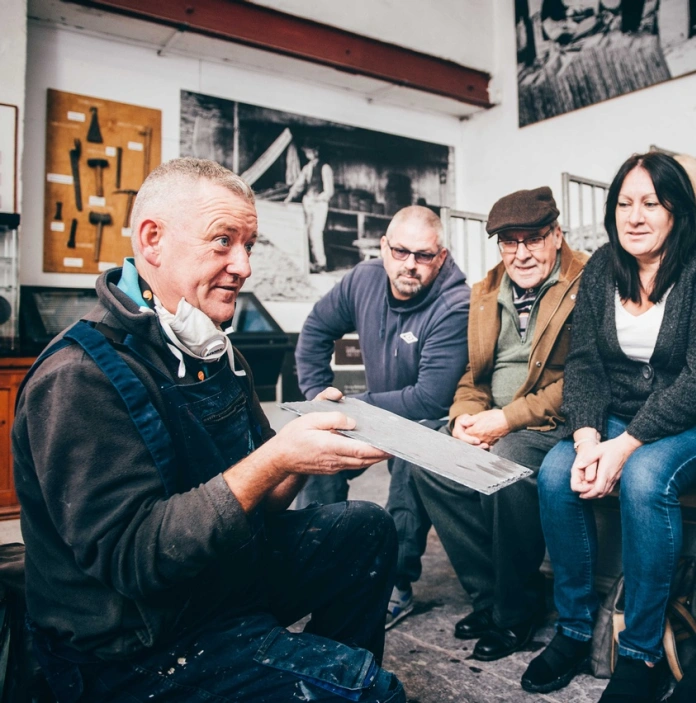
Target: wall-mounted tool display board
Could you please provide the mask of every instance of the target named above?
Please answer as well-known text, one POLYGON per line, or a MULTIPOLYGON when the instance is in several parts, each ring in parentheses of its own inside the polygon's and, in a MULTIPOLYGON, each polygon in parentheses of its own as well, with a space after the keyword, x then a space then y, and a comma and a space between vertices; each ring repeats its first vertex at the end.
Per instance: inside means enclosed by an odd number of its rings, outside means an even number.
POLYGON ((130 230, 130 214, 135 196, 146 175, 161 162, 161 111, 157 110, 49 89, 47 104, 46 161, 44 219, 44 272, 97 273, 121 264, 125 256, 131 255, 130 230))

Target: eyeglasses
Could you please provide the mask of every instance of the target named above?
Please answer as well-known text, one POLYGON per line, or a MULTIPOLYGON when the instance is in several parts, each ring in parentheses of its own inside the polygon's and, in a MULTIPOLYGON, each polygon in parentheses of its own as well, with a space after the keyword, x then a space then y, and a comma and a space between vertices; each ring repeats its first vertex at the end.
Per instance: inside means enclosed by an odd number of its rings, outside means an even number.
POLYGON ((423 252, 416 252, 406 249, 398 247, 394 247, 390 245, 387 238, 387 244, 394 259, 400 261, 404 261, 408 259, 410 255, 413 255, 416 263, 428 265, 432 263, 436 256, 440 253, 440 248, 437 253, 423 252))
POLYGON ((506 240, 498 239, 498 246, 501 252, 507 254, 516 254, 519 244, 524 244, 525 248, 530 252, 540 250, 544 247, 546 238, 550 235, 554 228, 549 228, 545 234, 541 235, 535 235, 519 240, 514 239, 506 240))

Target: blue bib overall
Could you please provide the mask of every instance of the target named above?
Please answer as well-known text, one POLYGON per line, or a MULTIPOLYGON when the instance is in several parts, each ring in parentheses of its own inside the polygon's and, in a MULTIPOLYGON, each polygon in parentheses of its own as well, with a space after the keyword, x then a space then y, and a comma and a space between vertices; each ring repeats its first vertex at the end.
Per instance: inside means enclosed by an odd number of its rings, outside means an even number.
MULTIPOLYGON (((78 344, 107 377, 119 393, 159 473, 165 497, 185 492, 213 478, 248 455, 261 443, 260 428, 254 427, 248 388, 225 363, 208 379, 192 384, 177 384, 146 360, 138 339, 103 326, 80 321, 39 357, 25 380, 25 384, 44 359, 71 344, 78 344), (116 350, 122 349, 148 368, 159 385, 166 412, 166 423, 149 398, 147 390, 116 350)), ((224 665, 227 670, 237 667, 236 678, 252 675, 255 667, 274 670, 282 678, 292 671, 288 686, 315 685, 329 696, 325 700, 374 700, 366 692, 377 694, 377 700, 402 700, 402 690, 394 678, 379 668, 370 652, 306 633, 296 635, 276 626, 271 616, 263 620, 251 614, 241 633, 233 637, 224 665), (233 655, 233 644, 239 647, 237 637, 244 637, 247 650, 233 655)), ((234 564, 212 563, 204 573, 206 592, 205 606, 195 608, 185 603, 174 628, 180 633, 189 632, 216 612, 224 612, 223 622, 235 615, 262 610, 267 593, 262 579, 264 554, 265 526, 261 508, 248 515, 253 538, 234 558, 234 564), (224 572, 234 568, 234 578, 224 572)), ((79 701, 86 684, 94 700, 91 672, 98 669, 102 682, 111 682, 116 691, 132 684, 132 673, 124 674, 120 664, 110 665, 52 642, 45 632, 34 630, 35 649, 43 670, 60 701, 79 701)), ((148 664, 168 655, 156 650, 133 668, 142 671, 148 664)), ((253 686, 268 686, 268 673, 250 688, 250 700, 257 700, 253 686)), ((213 630, 206 645, 211 654, 217 633, 213 630)), ((156 689, 145 688, 144 700, 156 689)), ((331 518, 338 525, 342 519, 338 513, 331 518)), ((167 645, 173 649, 187 638, 167 645)), ((170 691, 167 700, 178 700, 170 691)), ((189 701, 190 690, 181 700, 189 701)), ((301 517, 293 511, 287 515, 301 517)), ((278 700, 286 700, 284 692, 278 700)))

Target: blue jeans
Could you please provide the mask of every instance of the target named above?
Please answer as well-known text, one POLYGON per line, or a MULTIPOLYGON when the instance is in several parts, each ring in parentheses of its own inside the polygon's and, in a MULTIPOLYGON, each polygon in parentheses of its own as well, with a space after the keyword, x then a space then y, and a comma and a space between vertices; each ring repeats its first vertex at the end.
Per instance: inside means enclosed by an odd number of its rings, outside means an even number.
MULTIPOLYGON (((696 428, 641 446, 631 455, 624 466, 620 483, 620 508, 623 544, 623 566, 625 581, 625 612, 626 628, 619 636, 620 655, 652 662, 659 661, 663 655, 661 640, 670 589, 682 545, 682 519, 679 497, 696 479, 696 428)), ((575 640, 590 641, 599 602, 593 586, 597 552, 597 537, 592 502, 581 498, 570 489, 570 472, 575 456, 571 440, 564 440, 551 450, 542 464, 538 479, 542 524, 555 578, 554 591, 559 631, 575 640)), ((608 421, 608 439, 615 438, 626 430, 627 422, 611 415, 608 421)))

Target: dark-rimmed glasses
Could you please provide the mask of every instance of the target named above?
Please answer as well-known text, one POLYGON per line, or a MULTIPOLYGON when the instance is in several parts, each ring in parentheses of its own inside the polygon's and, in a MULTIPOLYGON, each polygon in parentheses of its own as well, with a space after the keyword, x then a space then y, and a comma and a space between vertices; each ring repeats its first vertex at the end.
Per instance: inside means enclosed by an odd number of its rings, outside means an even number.
POLYGON ((520 240, 513 239, 505 240, 498 239, 498 246, 501 252, 507 254, 516 254, 518 248, 520 244, 524 244, 525 248, 529 251, 537 251, 542 249, 545 244, 545 239, 553 232, 553 227, 550 227, 544 235, 536 234, 520 240))
POLYGON ((388 239, 385 238, 393 258, 398 261, 403 261, 407 260, 413 254, 416 263, 427 265, 431 264, 435 258, 440 253, 441 247, 436 253, 424 252, 415 252, 404 248, 391 246, 388 239))

